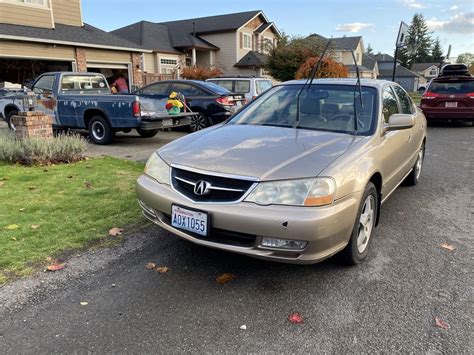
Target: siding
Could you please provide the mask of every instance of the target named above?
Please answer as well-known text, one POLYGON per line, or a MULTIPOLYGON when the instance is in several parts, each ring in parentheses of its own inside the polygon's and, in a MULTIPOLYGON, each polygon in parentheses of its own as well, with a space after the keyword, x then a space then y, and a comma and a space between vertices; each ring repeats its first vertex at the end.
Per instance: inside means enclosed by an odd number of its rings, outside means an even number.
POLYGON ((57 23, 76 26, 82 26, 81 7, 80 0, 51 0, 53 12, 54 22, 57 23))
POLYGON ((205 40, 215 45, 221 49, 217 51, 216 50, 214 60, 214 65, 221 70, 226 74, 231 74, 237 71, 234 67, 237 61, 237 32, 227 32, 229 33, 209 34, 200 36, 205 40))
POLYGON ((127 63, 131 63, 131 55, 129 52, 119 51, 108 50, 96 49, 92 49, 86 48, 86 58, 87 62, 110 62, 127 63))
POLYGON ((158 73, 157 62, 156 53, 145 53, 144 56, 144 72, 151 73, 158 73))
POLYGON ((8 41, 0 40, 0 56, 17 57, 47 58, 56 59, 66 59, 75 60, 75 52, 74 47, 62 46, 59 45, 55 46, 47 44, 33 43, 14 41, 8 41))
POLYGON ((0 2, 0 23, 38 27, 47 28, 52 28, 51 12, 49 8, 44 8, 31 6, 11 4, 7 3, 0 2))

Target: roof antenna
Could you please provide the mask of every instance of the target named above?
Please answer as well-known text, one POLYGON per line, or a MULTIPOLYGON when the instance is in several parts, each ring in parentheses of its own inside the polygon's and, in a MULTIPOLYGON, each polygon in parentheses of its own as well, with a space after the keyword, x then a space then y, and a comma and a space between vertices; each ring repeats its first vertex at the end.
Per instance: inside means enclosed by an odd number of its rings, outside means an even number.
POLYGON ((196 37, 196 22, 194 21, 192 22, 193 28, 193 37, 196 37))
POLYGON ((329 39, 318 61, 313 67, 309 77, 308 78, 301 89, 300 90, 297 96, 297 98, 296 119, 294 124, 294 128, 297 128, 299 124, 300 118, 300 97, 302 92, 307 85, 308 85, 308 91, 321 65, 322 60, 326 53, 333 39, 329 39), (309 81, 309 86, 308 84, 309 81))
MULTIPOLYGON (((354 52, 354 50, 351 50, 352 57, 354 62, 356 71, 357 79, 357 85, 359 93, 359 96, 361 108, 363 110, 362 90, 361 87, 360 74, 358 65, 354 52)), ((356 107, 356 90, 354 90, 354 130, 356 135, 358 128, 358 113, 356 107)))

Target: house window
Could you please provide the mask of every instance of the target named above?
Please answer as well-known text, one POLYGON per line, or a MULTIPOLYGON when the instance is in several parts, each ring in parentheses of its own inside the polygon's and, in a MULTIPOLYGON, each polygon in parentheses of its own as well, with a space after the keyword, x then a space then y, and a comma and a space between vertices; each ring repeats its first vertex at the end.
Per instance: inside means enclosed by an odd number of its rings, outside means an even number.
POLYGON ((168 59, 162 58, 161 60, 160 58, 160 63, 166 65, 177 65, 177 60, 175 59, 168 59))
POLYGON ((49 0, 0 0, 0 2, 4 2, 17 4, 21 4, 25 5, 30 6, 44 7, 49 8, 49 0))
POLYGON ((251 35, 247 33, 243 33, 243 38, 242 36, 243 44, 243 49, 252 49, 252 35, 251 35))
POLYGON ((437 70, 436 68, 432 68, 429 73, 429 76, 437 76, 437 70))

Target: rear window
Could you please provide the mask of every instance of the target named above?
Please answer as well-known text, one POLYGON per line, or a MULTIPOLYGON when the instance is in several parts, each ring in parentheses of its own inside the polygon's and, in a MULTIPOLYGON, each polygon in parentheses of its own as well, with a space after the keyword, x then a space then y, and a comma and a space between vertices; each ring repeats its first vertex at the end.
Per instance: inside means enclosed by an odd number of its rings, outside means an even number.
POLYGON ((432 93, 443 94, 465 94, 474 92, 474 80, 450 80, 448 81, 433 81, 429 87, 428 91, 432 93))
POLYGON ((250 81, 248 80, 235 80, 235 84, 234 91, 237 93, 249 93, 250 91, 250 81))
POLYGON ((104 77, 101 75, 91 76, 93 75, 64 75, 62 78, 60 91, 88 91, 99 92, 110 91, 104 77))
POLYGON ((256 82, 256 91, 257 95, 259 95, 267 90, 272 87, 272 84, 270 80, 259 80, 257 81, 256 82))
POLYGON ((211 91, 220 95, 222 95, 229 94, 231 92, 229 90, 221 86, 215 84, 211 82, 200 82, 199 84, 203 87, 211 91))
POLYGON ((233 88, 233 81, 231 80, 211 80, 207 81, 217 85, 225 88, 232 92, 233 88))

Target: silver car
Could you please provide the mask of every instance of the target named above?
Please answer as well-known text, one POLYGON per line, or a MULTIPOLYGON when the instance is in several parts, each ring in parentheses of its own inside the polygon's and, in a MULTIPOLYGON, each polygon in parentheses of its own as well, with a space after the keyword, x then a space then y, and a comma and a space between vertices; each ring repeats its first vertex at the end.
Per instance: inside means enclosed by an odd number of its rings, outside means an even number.
POLYGON ((376 80, 362 80, 360 87, 355 79, 319 79, 308 85, 303 81, 292 81, 275 86, 237 113, 226 123, 183 137, 157 150, 148 160, 144 174, 137 180, 137 195, 145 217, 166 230, 196 244, 270 260, 291 263, 313 263, 321 261, 341 251, 349 264, 356 264, 365 259, 379 218, 381 205, 400 184, 417 185, 423 163, 426 138, 426 121, 423 114, 399 85, 392 82, 376 80))

